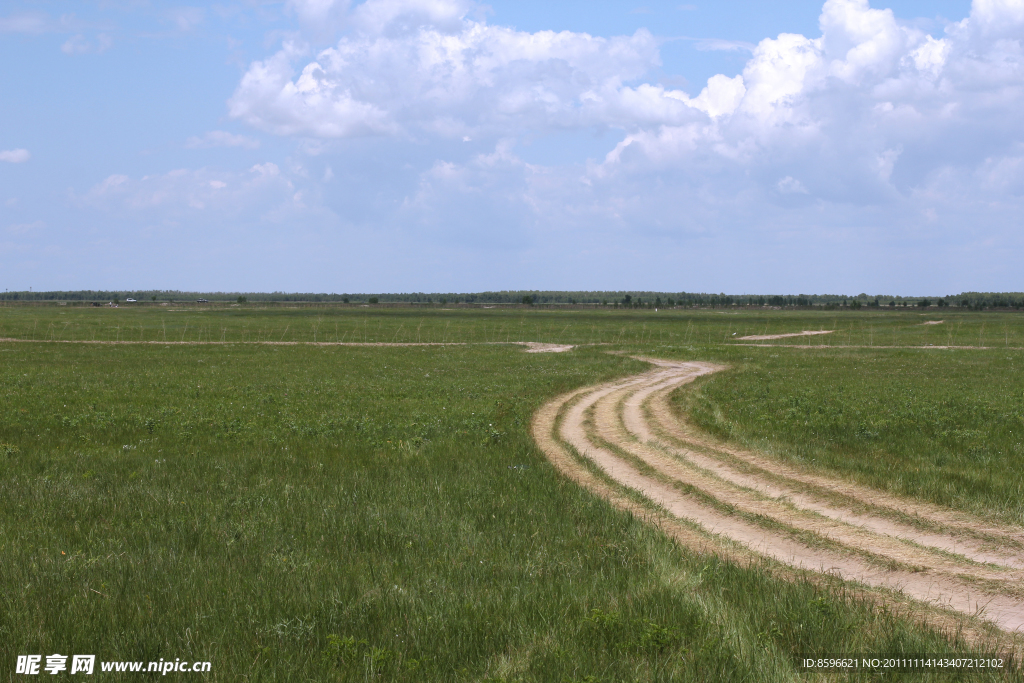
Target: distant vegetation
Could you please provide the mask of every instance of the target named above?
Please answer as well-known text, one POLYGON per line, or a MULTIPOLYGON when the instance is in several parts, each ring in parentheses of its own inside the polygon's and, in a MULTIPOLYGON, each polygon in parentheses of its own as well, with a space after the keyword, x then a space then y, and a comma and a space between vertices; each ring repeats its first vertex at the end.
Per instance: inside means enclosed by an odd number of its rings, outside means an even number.
POLYGON ((1024 307, 1024 292, 966 292, 954 295, 923 297, 887 295, 801 294, 795 295, 636 291, 543 291, 525 290, 470 293, 379 293, 189 292, 174 290, 78 290, 80 291, 8 292, 0 293, 0 301, 48 302, 119 302, 131 298, 144 303, 163 302, 225 302, 262 304, 273 303, 301 303, 447 305, 578 305, 635 308, 710 307, 743 306, 791 308, 824 307, 830 310, 867 308, 888 309, 911 307, 954 306, 973 310, 996 309, 1019 309, 1024 307))

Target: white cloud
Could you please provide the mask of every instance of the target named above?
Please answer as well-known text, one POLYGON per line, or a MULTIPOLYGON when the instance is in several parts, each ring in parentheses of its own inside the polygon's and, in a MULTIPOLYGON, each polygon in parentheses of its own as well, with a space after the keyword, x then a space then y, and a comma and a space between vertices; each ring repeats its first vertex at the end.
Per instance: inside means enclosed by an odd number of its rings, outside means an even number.
POLYGON ((0 150, 0 161, 12 163, 22 163, 29 160, 31 156, 28 150, 24 149, 0 150))
MULTIPOLYGON (((941 163, 978 163, 998 153, 1002 143, 1023 138, 1016 121, 1024 107, 1024 3, 1020 0, 976 0, 970 16, 936 37, 898 21, 890 10, 871 8, 866 0, 827 0, 820 15, 821 37, 784 34, 759 42, 741 74, 713 76, 697 95, 637 81, 659 64, 657 40, 643 29, 632 36, 605 38, 570 32, 523 32, 471 18, 474 5, 458 0, 368 0, 347 12, 348 34, 311 60, 302 45, 288 42, 278 54, 250 66, 230 102, 231 115, 275 134, 325 139, 372 135, 457 140, 515 137, 531 130, 560 130, 608 126, 623 130, 623 139, 609 154, 601 174, 673 167, 755 175, 770 190, 781 176, 803 177, 807 192, 845 201, 878 201, 896 189, 905 193, 941 163)), ((301 17, 340 11, 347 4, 310 1, 291 5, 301 17)), ((709 41, 704 47, 739 49, 746 45, 709 41)))
MULTIPOLYGON (((300 68, 295 63, 306 56, 301 45, 289 41, 278 54, 250 66, 230 102, 231 115, 261 129, 279 134, 334 138, 373 135, 426 135, 457 139, 487 134, 502 136, 531 127, 630 124, 650 104, 650 93, 623 87, 622 82, 638 78, 658 63, 657 40, 646 29, 627 37, 603 38, 581 33, 544 31, 529 33, 487 24, 467 17, 473 5, 445 0, 367 0, 350 14, 353 32, 300 68)), ((654 106, 675 110, 686 110, 685 99, 660 93, 654 106)))
POLYGON ((349 6, 348 0, 286 0, 286 9, 296 16, 304 32, 313 39, 330 41, 335 35, 346 23, 349 6))
POLYGON ((807 194, 808 192, 805 186, 798 180, 790 176, 786 176, 779 180, 776 185, 778 191, 784 194, 807 194))
POLYGON ((203 137, 191 136, 186 142, 186 147, 195 149, 221 147, 239 147, 249 149, 256 149, 260 147, 260 142, 252 138, 223 131, 216 130, 207 132, 203 137))
POLYGON ((698 174, 714 173, 721 179, 720 192, 727 193, 753 177, 769 188, 781 176, 800 177, 806 192, 829 200, 872 204, 910 197, 943 167, 965 169, 951 175, 967 186, 980 181, 972 169, 1003 157, 1011 147, 1024 141, 1024 132, 1016 122, 1024 105, 1024 21, 1019 16, 1023 2, 976 1, 971 17, 951 26, 943 37, 934 37, 897 21, 890 11, 871 8, 865 0, 827 0, 821 15, 822 36, 813 39, 789 33, 761 41, 731 91, 721 76, 712 77, 705 92, 688 102, 703 109, 713 121, 638 125, 608 156, 601 173, 637 173, 655 169, 678 169, 694 183, 698 174), (1004 38, 993 40, 985 36, 998 24, 1004 38), (721 98, 714 98, 716 79, 721 98))
POLYGON ((186 216, 214 215, 223 216, 256 216, 264 218, 294 206, 296 189, 292 181, 272 161, 250 167, 248 171, 228 173, 212 171, 208 169, 179 169, 163 174, 134 178, 121 174, 111 175, 84 194, 74 199, 84 205, 110 212, 149 215, 178 220, 186 216))
POLYGON ((1019 29, 1024 22, 1024 4, 1018 0, 974 0, 969 21, 985 35, 1004 33, 1014 33, 1013 29, 1019 29))
POLYGON ((0 32, 36 34, 48 31, 52 25, 50 18, 46 15, 41 13, 20 13, 0 18, 0 32))
POLYGON ((740 41, 717 39, 702 39, 695 42, 695 48, 701 51, 740 51, 753 52, 755 45, 745 41, 740 41))
MULTIPOLYGON (((674 254, 671 244, 741 245, 759 259, 784 238, 800 245, 820 240, 824 256, 847 244, 888 244, 891 254, 917 254, 930 239, 951 252, 961 247, 983 255, 983 241, 1019 244, 1019 216, 1024 207, 1024 51, 1024 0, 975 0, 970 16, 931 34, 864 0, 829 0, 823 4, 816 35, 781 34, 750 45, 709 41, 704 48, 751 49, 741 73, 719 74, 690 89, 645 82, 661 73, 657 41, 649 32, 606 38, 571 32, 527 32, 489 24, 475 16, 471 4, 441 0, 370 0, 360 5, 291 3, 293 13, 331 11, 345 32, 329 49, 316 51, 296 39, 266 59, 251 63, 229 103, 231 115, 263 131, 294 137, 309 152, 326 154, 334 170, 306 183, 294 169, 261 166, 227 180, 225 195, 255 178, 288 180, 297 186, 279 198, 293 208, 335 199, 339 214, 364 217, 367 225, 414 226, 439 244, 499 245, 502 254, 520 248, 502 241, 509 235, 522 236, 523 244, 550 244, 553 253, 566 254, 577 244, 607 244, 610 263, 633 244, 671 245, 657 253, 674 254), (588 139, 590 160, 559 161, 558 152, 540 155, 549 166, 531 162, 530 140, 588 139), (351 188, 366 166, 341 155, 332 139, 377 135, 375 144, 345 146, 346 151, 374 149, 374 169, 358 191, 351 188), (344 181, 322 186, 335 171, 344 181)), ((851 257, 835 268, 858 277, 851 257)))
POLYGON ((110 35, 103 33, 97 35, 94 41, 87 39, 83 34, 75 34, 62 44, 61 49, 65 54, 100 54, 112 47, 113 41, 110 35))

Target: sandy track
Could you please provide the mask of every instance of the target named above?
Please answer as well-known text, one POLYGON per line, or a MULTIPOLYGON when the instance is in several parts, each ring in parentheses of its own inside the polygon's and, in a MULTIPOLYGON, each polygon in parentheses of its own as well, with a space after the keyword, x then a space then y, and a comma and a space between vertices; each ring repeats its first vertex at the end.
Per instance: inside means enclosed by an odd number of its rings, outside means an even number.
POLYGON ((789 333, 770 335, 750 335, 741 337, 737 337, 737 340, 746 340, 750 341, 757 340, 772 340, 792 337, 809 336, 824 335, 833 333, 833 330, 807 331, 806 330, 798 333, 789 333))
POLYGON ((764 556, 798 569, 814 571, 892 591, 927 604, 986 618, 1007 632, 1024 632, 1024 529, 996 525, 956 511, 897 498, 875 490, 781 465, 762 455, 710 442, 679 422, 668 405, 668 395, 674 388, 722 368, 709 363, 685 363, 644 359, 656 364, 653 370, 631 378, 579 390, 551 401, 534 418, 534 436, 562 473, 621 507, 628 508, 622 489, 635 491, 677 520, 704 529, 679 533, 680 525, 660 523, 684 544, 733 556, 764 556), (601 470, 603 478, 590 471, 572 451, 601 470))
MULTIPOLYGON (((280 341, 265 340, 253 341, 183 341, 125 340, 114 341, 106 340, 32 340, 13 338, 0 338, 0 342, 50 343, 119 345, 231 345, 310 346, 373 347, 410 347, 433 346, 463 346, 475 344, 470 342, 334 342, 280 341)), ((531 342, 484 342, 479 344, 493 345, 498 344, 510 344, 526 346, 526 353, 558 353, 572 350, 576 345, 531 342)))
POLYGON ((532 342, 515 342, 527 346, 526 353, 557 353, 569 351, 575 347, 575 345, 532 342))

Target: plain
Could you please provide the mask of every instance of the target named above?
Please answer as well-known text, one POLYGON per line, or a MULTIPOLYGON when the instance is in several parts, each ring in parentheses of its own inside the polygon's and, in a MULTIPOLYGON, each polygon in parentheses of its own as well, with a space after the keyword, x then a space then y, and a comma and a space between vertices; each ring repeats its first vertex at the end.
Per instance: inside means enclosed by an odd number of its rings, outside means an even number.
POLYGON ((94 653, 107 660, 212 660, 211 680, 776 680, 793 680, 797 654, 821 652, 952 652, 970 649, 964 639, 922 624, 910 609, 888 608, 832 582, 780 579, 766 563, 740 566, 684 549, 638 518, 619 511, 558 475, 529 437, 530 417, 546 399, 575 388, 642 371, 634 355, 724 362, 730 369, 675 394, 675 405, 715 435, 755 446, 777 458, 1003 521, 1021 522, 1021 382, 1016 372, 1024 328, 1018 315, 943 311, 942 317, 911 312, 428 310, 354 308, 90 309, 54 307, 0 307, 0 337, 23 340, 0 342, 0 594, 0 632, 11 668, 17 653, 94 653), (756 342, 771 346, 738 346, 736 337, 824 329, 831 334, 756 342), (584 344, 565 354, 528 354, 510 341, 584 344), (351 343, 432 343, 428 346, 347 346, 351 343))

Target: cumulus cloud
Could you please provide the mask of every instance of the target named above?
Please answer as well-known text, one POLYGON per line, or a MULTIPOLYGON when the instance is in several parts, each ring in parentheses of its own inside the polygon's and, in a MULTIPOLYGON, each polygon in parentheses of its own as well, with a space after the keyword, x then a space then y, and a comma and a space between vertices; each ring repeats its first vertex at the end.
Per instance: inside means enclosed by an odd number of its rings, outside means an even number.
POLYGON ((186 142, 186 147, 196 149, 220 147, 239 147, 249 149, 256 149, 260 147, 260 142, 252 138, 223 131, 208 131, 203 137, 191 136, 186 142))
POLYGON ((12 163, 22 163, 29 160, 31 156, 28 150, 24 149, 0 150, 0 161, 12 163))
POLYGON ((836 265, 834 253, 860 253, 853 246, 871 243, 863 258, 876 258, 881 244, 892 258, 875 273, 881 278, 931 243, 934 258, 952 265, 964 254, 976 264, 988 259, 1010 273, 1013 259, 992 253, 987 244, 1020 245, 1019 217, 1024 208, 1024 42, 1024 0, 975 0, 969 16, 930 33, 865 0, 829 0, 822 5, 816 35, 785 33, 749 45, 708 42, 703 46, 751 51, 740 73, 719 74, 692 88, 659 85, 659 41, 647 31, 616 37, 549 31, 526 32, 486 23, 469 4, 444 0, 370 0, 358 5, 328 3, 345 31, 328 49, 314 50, 296 38, 275 53, 250 65, 229 103, 231 115, 263 131, 297 138, 306 151, 330 155, 337 139, 373 136, 377 142, 344 147, 373 157, 373 173, 347 155, 329 158, 333 169, 314 181, 277 169, 279 182, 287 174, 297 188, 280 192, 292 206, 316 204, 317 185, 337 176, 321 194, 343 216, 417 232, 411 243, 492 247, 504 254, 549 250, 563 261, 570 252, 605 248, 609 264, 636 250, 636 261, 691 253, 695 245, 743 252, 769 276, 790 253, 803 264, 816 243, 822 283, 841 270, 852 283, 866 271, 851 257, 836 265), (586 142, 589 159, 559 160, 558 151, 531 156, 530 141, 560 139, 586 142))
POLYGON ((640 127, 628 133, 606 159, 603 172, 629 172, 658 167, 760 175, 765 183, 777 183, 780 169, 798 168, 807 192, 832 200, 874 202, 893 198, 893 192, 908 196, 944 173, 941 169, 988 164, 1024 139, 1017 119, 1024 104, 1024 16, 1020 0, 977 0, 969 17, 951 26, 939 38, 897 21, 890 10, 870 8, 866 0, 827 0, 820 17, 821 37, 786 34, 759 42, 731 91, 718 75, 709 80, 704 110, 712 120, 640 127))
POLYGON ((472 4, 448 0, 368 0, 350 12, 351 32, 303 66, 305 47, 290 41, 276 55, 251 65, 230 101, 231 115, 263 130, 279 134, 331 138, 377 135, 431 135, 454 139, 492 135, 503 136, 535 126, 544 127, 623 123, 645 118, 643 110, 653 103, 664 110, 659 119, 687 109, 685 94, 626 89, 622 82, 638 78, 659 63, 656 39, 645 29, 625 37, 605 38, 564 31, 523 32, 470 19, 472 4))
POLYGON ((752 50, 742 74, 712 76, 697 95, 641 81, 659 63, 658 42, 648 31, 608 39, 575 32, 522 32, 472 18, 473 5, 459 0, 369 0, 352 8, 339 2, 297 0, 291 4, 300 17, 344 10, 347 33, 332 47, 312 56, 299 43, 286 43, 279 53, 251 65, 230 101, 230 114, 258 128, 275 134, 324 139, 364 136, 422 137, 455 140, 515 137, 527 131, 610 127, 622 130, 622 139, 593 173, 608 174, 674 169, 752 176, 768 191, 780 192, 779 177, 799 177, 805 192, 831 200, 876 202, 923 185, 943 166, 977 165, 1001 156, 1005 145, 1023 139, 1017 119, 1024 106, 1024 0, 975 0, 970 16, 934 36, 896 19, 891 10, 870 7, 868 0, 827 0, 819 16, 820 37, 784 33, 753 46, 709 40, 704 48, 752 50))

